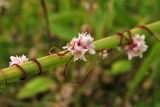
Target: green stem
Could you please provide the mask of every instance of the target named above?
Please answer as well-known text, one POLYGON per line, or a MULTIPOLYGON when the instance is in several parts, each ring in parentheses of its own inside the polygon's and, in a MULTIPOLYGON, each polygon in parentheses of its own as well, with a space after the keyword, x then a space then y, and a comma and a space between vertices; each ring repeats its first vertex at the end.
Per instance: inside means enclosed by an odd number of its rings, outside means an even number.
MULTIPOLYGON (((70 55, 69 56, 68 54, 64 56, 50 55, 37 59, 41 65, 44 71, 57 66, 57 65, 64 64, 69 59, 70 55)), ((5 82, 7 77, 7 82, 11 82, 18 81, 23 75, 23 74, 18 68, 13 66, 13 67, 4 68, 0 73, 0 84, 6 83, 5 82), (3 74, 2 72, 3 70, 3 74)), ((118 47, 120 41, 120 37, 116 35, 112 35, 114 36, 110 36, 103 39, 98 40, 94 42, 96 49, 96 50, 103 49, 107 49, 114 48, 118 47)), ((38 67, 35 62, 29 61, 20 65, 26 71, 28 75, 29 76, 33 75, 38 74, 38 67)), ((156 34, 160 34, 160 29, 159 31, 160 25, 160 21, 156 22, 146 25, 150 30, 156 34)), ((148 34, 148 32, 142 29, 138 28, 135 28, 131 30, 133 33, 148 34)), ((125 36, 128 36, 127 33, 124 33, 125 36)))

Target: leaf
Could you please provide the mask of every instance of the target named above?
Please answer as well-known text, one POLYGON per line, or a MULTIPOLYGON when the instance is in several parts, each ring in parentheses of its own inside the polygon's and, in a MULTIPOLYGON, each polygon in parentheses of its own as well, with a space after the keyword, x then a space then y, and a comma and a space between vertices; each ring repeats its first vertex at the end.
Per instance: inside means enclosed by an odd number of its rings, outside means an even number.
POLYGON ((45 77, 40 77, 36 78, 30 81, 21 89, 17 95, 18 98, 21 99, 28 98, 36 95, 37 94, 47 91, 49 88, 54 86, 55 84, 53 81, 45 77))
POLYGON ((124 73, 130 70, 132 66, 131 62, 127 60, 120 60, 112 64, 111 71, 112 74, 117 75, 123 73, 124 73))

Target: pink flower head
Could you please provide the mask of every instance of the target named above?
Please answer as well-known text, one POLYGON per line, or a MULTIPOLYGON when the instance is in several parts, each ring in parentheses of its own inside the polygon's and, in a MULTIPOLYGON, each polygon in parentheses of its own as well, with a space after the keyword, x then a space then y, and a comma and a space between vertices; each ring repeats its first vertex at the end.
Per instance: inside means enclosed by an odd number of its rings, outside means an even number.
POLYGON ((83 33, 79 33, 78 35, 80 36, 77 38, 73 38, 67 45, 63 47, 63 49, 67 49, 73 56, 74 54, 74 61, 78 60, 79 59, 86 61, 87 61, 85 57, 86 52, 87 53, 91 54, 95 54, 95 52, 94 47, 95 49, 93 42, 94 39, 89 35, 91 34, 83 33))
POLYGON ((143 53, 147 50, 148 46, 146 44, 144 40, 145 38, 145 36, 143 35, 136 34, 136 35, 132 37, 132 41, 128 44, 130 45, 125 46, 125 48, 128 52, 128 57, 130 61, 133 57, 139 56, 141 59, 143 57, 143 53))
POLYGON ((25 62, 29 60, 25 55, 21 55, 23 56, 14 56, 16 57, 12 56, 10 58, 11 62, 9 62, 9 66, 11 66, 15 64, 20 64, 25 62))
POLYGON ((99 51, 99 55, 101 59, 104 59, 108 57, 108 53, 107 50, 104 50, 100 52, 99 51))

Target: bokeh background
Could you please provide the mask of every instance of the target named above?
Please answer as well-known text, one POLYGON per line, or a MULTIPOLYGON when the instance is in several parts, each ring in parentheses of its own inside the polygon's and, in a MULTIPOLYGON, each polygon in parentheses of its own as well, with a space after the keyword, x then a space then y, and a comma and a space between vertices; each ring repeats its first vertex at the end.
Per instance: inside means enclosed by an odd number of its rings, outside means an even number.
MULTIPOLYGON (((60 49, 75 36, 80 32, 90 32, 96 40, 114 34, 127 28, 131 29, 137 26, 160 20, 160 0, 0 0, 0 64, 1 68, 8 67, 9 57, 13 55, 20 55, 24 54, 30 57, 42 57, 47 55, 50 48, 54 46, 60 49)), ((84 78, 82 77, 88 66, 92 66, 92 72, 87 77, 84 84, 73 84, 69 82, 64 82, 63 75, 64 66, 58 66, 49 70, 41 76, 33 76, 24 81, 21 81, 3 86, 0 90, 0 107, 160 107, 160 78, 159 80, 160 72, 160 59, 159 55, 160 50, 159 47, 152 38, 147 38, 147 42, 149 45, 149 50, 144 55, 143 59, 137 58, 129 62, 124 52, 119 52, 115 50, 112 50, 109 56, 106 60, 102 60, 91 58, 88 63, 84 63, 79 67, 80 71, 76 69, 76 64, 70 64, 72 67, 67 71, 70 72, 70 77, 77 78, 77 74, 82 76, 78 78, 84 78)))

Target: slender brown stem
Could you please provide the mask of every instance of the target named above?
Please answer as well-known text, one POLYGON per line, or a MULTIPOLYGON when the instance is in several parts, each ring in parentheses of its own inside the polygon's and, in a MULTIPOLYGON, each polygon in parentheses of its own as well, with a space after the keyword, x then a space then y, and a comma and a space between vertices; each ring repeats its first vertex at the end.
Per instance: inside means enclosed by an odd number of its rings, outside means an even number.
POLYGON ((116 33, 120 38, 119 46, 121 46, 123 41, 123 37, 124 37, 123 33, 119 32, 116 33))
POLYGON ((153 32, 146 26, 145 25, 141 25, 137 27, 145 30, 151 34, 155 39, 156 40, 159 42, 160 42, 159 38, 155 36, 153 32))
POLYGON ((68 60, 66 64, 65 63, 64 73, 63 71, 64 76, 64 80, 67 81, 68 81, 67 74, 66 73, 68 65, 73 58, 73 56, 71 56, 68 60))
POLYGON ((65 55, 70 51, 67 50, 62 53, 57 52, 59 53, 55 53, 59 56, 64 56, 65 55))
POLYGON ((59 56, 63 56, 67 54, 67 53, 70 51, 66 50, 62 52, 53 52, 51 51, 55 49, 59 51, 61 50, 55 47, 52 47, 49 51, 49 55, 55 54, 59 56))
POLYGON ((20 71, 25 75, 21 78, 19 79, 21 80, 25 80, 27 76, 27 74, 25 70, 19 65, 18 64, 14 64, 11 66, 15 66, 20 69, 20 71))
POLYGON ((43 70, 42 72, 42 67, 40 63, 36 58, 32 58, 31 61, 35 62, 38 66, 39 70, 39 73, 37 74, 42 74, 43 70))
POLYGON ((152 35, 154 35, 154 33, 148 28, 144 25, 139 25, 138 27, 147 31, 152 35))
POLYGON ((93 69, 90 69, 85 75, 85 77, 78 83, 83 84, 84 84, 87 79, 89 75, 93 69))
POLYGON ((116 33, 120 38, 119 46, 121 46, 123 42, 123 38, 127 40, 129 43, 129 39, 123 34, 125 32, 118 32, 116 33))
POLYGON ((69 60, 67 62, 65 66, 64 73, 64 77, 65 81, 68 81, 75 84, 84 84, 88 76, 92 70, 92 69, 87 72, 83 78, 79 81, 72 81, 67 78, 67 71, 66 73, 68 65, 73 58, 73 56, 71 56, 69 60))
POLYGON ((129 36, 129 37, 128 41, 131 41, 129 39, 132 39, 132 34, 130 30, 129 29, 125 29, 124 32, 127 32, 129 36))
POLYGON ((49 49, 49 55, 54 54, 57 52, 52 52, 54 49, 58 51, 62 51, 61 50, 53 46, 53 47, 49 49))

